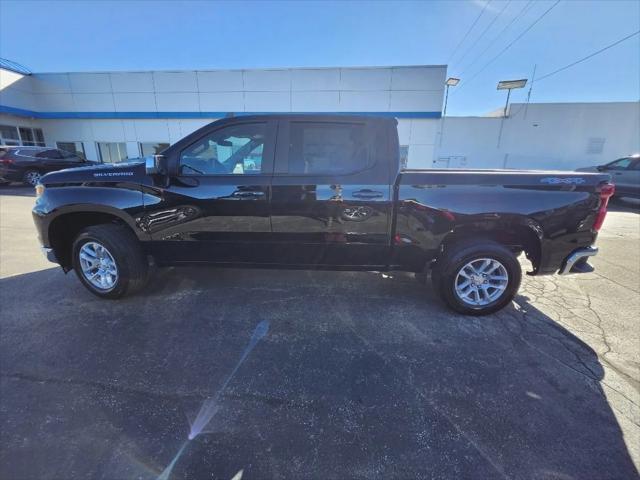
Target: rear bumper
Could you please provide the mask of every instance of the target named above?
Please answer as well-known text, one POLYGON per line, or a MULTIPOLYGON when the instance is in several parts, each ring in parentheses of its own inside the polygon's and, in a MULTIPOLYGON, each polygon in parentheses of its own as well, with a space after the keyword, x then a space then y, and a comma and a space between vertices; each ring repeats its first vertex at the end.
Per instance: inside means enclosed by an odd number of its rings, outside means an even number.
POLYGON ((588 258, 597 255, 599 248, 591 246, 591 247, 580 248, 575 250, 565 259, 559 272, 559 275, 566 275, 572 273, 588 273, 594 270, 592 266, 587 263, 588 258))

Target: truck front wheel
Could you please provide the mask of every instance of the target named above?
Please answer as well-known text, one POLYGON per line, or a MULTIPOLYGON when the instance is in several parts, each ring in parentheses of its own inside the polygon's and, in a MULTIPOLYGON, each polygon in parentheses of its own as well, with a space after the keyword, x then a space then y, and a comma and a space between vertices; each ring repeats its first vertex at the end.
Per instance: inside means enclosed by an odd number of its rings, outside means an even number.
POLYGON ((139 290, 145 285, 147 279, 148 265, 138 240, 130 230, 123 226, 112 224, 105 224, 88 227, 80 232, 74 241, 72 249, 73 267, 79 279, 88 290, 99 297, 112 299, 119 298, 139 290))
POLYGON ((436 291, 448 306, 461 313, 471 315, 486 315, 497 311, 509 304, 519 289, 521 278, 521 268, 516 256, 507 248, 493 241, 478 241, 462 242, 447 249, 437 261, 432 272, 432 282, 436 291))

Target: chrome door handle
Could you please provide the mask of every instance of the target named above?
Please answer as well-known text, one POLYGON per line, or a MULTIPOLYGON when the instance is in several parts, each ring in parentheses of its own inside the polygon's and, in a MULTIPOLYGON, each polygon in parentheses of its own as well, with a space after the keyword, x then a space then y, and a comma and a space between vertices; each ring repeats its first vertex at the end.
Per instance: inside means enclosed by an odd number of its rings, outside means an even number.
POLYGON ((235 191, 232 195, 235 197, 245 198, 254 197, 260 197, 264 196, 264 192, 262 191, 235 191))

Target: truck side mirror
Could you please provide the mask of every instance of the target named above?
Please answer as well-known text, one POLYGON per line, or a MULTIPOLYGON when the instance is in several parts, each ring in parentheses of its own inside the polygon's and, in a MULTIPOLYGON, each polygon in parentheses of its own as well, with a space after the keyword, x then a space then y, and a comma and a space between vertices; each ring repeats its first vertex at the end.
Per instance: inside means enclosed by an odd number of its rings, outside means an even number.
POLYGON ((167 172, 166 157, 163 155, 151 155, 145 157, 145 168, 147 175, 165 175, 167 172))

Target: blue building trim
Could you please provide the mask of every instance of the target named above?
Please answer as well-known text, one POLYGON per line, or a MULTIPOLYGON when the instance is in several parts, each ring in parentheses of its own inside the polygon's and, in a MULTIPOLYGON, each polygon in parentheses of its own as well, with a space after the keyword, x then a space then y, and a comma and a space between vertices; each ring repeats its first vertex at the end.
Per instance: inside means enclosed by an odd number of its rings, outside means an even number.
POLYGON ((187 119, 210 118, 222 118, 231 114, 238 116, 258 114, 281 113, 325 114, 378 116, 411 119, 441 119, 441 112, 436 111, 428 112, 40 112, 13 107, 0 105, 0 113, 10 114, 18 116, 40 119, 187 119))

